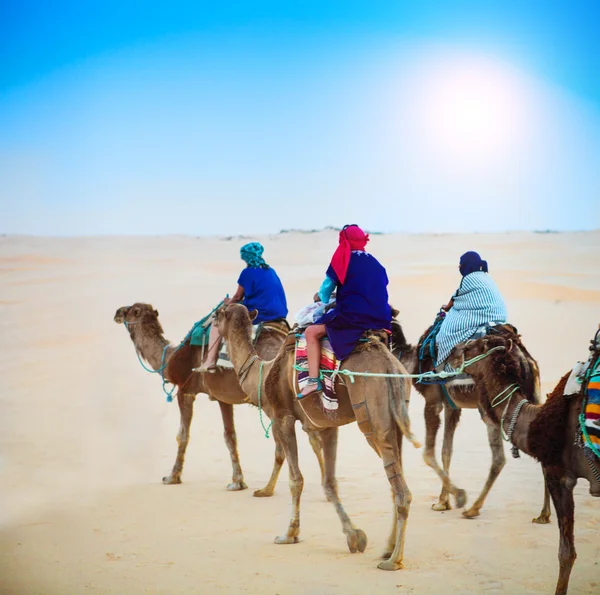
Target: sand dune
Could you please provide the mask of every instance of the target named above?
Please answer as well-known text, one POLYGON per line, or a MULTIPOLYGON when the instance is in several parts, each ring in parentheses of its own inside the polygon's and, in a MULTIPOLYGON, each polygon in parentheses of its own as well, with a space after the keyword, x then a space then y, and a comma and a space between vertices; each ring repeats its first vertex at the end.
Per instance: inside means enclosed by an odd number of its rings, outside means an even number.
MULTIPOLYGON (((349 555, 335 512, 322 495, 317 464, 303 435, 298 439, 304 479, 301 544, 277 547, 271 540, 285 528, 290 505, 285 472, 273 499, 254 499, 251 492, 268 480, 274 445, 264 438, 256 410, 243 406, 236 408, 238 440, 248 491, 232 494, 224 490, 231 474, 217 405, 198 396, 182 486, 164 486, 159 483, 174 461, 178 413, 176 404, 166 404, 157 378, 141 370, 125 330, 111 320, 117 307, 137 301, 151 302, 158 310, 168 338, 176 342, 227 292, 232 293, 242 264, 237 253, 244 239, 173 237, 38 238, 0 237, 0 328, 4 348, 0 356, 0 593, 9 595, 103 593, 268 593, 272 594, 453 593, 550 593, 555 585, 558 535, 556 525, 531 525, 543 502, 540 467, 530 458, 509 459, 479 518, 468 522, 455 510, 440 514, 429 510, 440 489, 436 475, 421 461, 422 452, 407 445, 403 451, 407 480, 413 495, 403 571, 385 574, 375 568, 392 522, 389 489, 381 465, 354 425, 341 429, 338 468, 341 496, 351 517, 370 537, 365 555, 349 555)), ((457 235, 373 235, 369 248, 389 270, 391 302, 399 308, 407 337, 414 342, 459 283, 456 267, 459 254, 472 248, 482 253, 507 300, 510 318, 539 364, 545 393, 577 360, 587 358, 587 346, 600 320, 600 232, 549 234, 521 233, 457 235)), ((333 230, 309 234, 293 232, 258 239, 266 245, 265 257, 277 270, 289 294, 290 318, 315 292, 337 239, 333 230)), ((571 593, 600 592, 600 505, 582 481, 576 489, 576 543, 579 555, 571 579, 571 593)), ((485 480, 490 458, 485 429, 476 412, 465 411, 457 433, 452 469, 455 482, 467 491, 472 502, 485 480)), ((413 392, 410 408, 413 431, 423 439, 422 397, 413 392)))

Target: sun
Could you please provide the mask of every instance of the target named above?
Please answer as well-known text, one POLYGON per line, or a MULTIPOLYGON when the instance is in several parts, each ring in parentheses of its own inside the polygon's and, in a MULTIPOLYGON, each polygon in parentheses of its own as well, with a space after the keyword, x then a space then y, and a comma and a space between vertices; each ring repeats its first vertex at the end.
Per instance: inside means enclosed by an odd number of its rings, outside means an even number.
POLYGON ((453 164, 470 164, 479 165, 502 160, 514 154, 522 142, 528 126, 526 88, 517 73, 506 65, 492 59, 466 55, 456 56, 448 55, 429 59, 421 64, 411 86, 413 121, 417 133, 428 152, 453 164))

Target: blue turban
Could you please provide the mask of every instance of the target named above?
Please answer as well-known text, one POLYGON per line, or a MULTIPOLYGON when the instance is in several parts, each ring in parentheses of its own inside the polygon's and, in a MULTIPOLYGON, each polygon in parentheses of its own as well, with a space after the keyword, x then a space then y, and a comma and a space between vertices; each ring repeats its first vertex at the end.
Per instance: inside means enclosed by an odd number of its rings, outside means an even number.
POLYGON ((247 264, 251 268, 269 268, 262 256, 264 248, 259 242, 252 242, 241 247, 240 252, 241 257, 247 264))
POLYGON ((481 259, 478 253, 470 250, 461 256, 459 269, 462 276, 464 277, 470 273, 479 271, 488 272, 488 266, 487 261, 481 259))

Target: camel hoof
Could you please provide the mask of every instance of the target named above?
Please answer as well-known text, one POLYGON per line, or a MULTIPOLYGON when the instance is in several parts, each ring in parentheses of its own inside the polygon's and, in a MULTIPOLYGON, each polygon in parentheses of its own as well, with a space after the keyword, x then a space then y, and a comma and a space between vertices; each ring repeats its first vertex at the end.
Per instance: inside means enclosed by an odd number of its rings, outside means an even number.
POLYGON ((392 562, 390 559, 383 561, 378 564, 378 568, 382 570, 390 571, 394 571, 399 570, 403 568, 403 565, 401 561, 396 562, 392 562))
POLYGON ((233 482, 227 485, 227 490, 230 491, 239 491, 247 489, 248 486, 242 481, 238 481, 240 482, 233 482))
POLYGON ((286 536, 279 536, 275 538, 274 543, 277 544, 295 544, 299 542, 299 537, 297 536, 290 537, 286 536))
POLYGON ((163 484, 168 485, 172 485, 181 484, 182 482, 180 477, 174 477, 172 475, 164 477, 162 479, 163 484))
POLYGON ((267 490, 266 488, 262 488, 254 491, 253 496, 261 498, 262 497, 271 497, 275 491, 271 490, 267 490))
POLYGON ((466 505, 467 501, 467 494, 465 490, 461 489, 457 489, 456 493, 455 494, 455 499, 457 508, 462 508, 466 505))
POLYGON ((431 505, 432 510, 437 511, 445 511, 453 509, 448 501, 446 502, 437 502, 431 505))
POLYGON ((480 515, 480 513, 479 509, 475 509, 471 508, 473 509, 466 510, 462 512, 462 516, 469 519, 474 518, 475 518, 480 515))
POLYGON ((550 515, 539 515, 541 516, 532 519, 532 523, 537 524, 550 524, 550 515))
POLYGON ((366 534, 360 529, 356 529, 348 532, 347 535, 347 541, 348 547, 351 553, 361 552, 362 554, 365 550, 368 542, 366 534))

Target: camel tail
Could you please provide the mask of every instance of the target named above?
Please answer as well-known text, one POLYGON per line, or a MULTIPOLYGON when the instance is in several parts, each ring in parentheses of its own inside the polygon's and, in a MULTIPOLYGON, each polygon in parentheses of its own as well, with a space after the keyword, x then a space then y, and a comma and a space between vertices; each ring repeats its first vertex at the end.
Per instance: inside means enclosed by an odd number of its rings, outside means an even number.
POLYGON ((404 437, 412 443, 415 448, 420 448, 421 444, 413 434, 410 428, 410 422, 408 410, 406 406, 406 400, 408 396, 404 393, 406 384, 402 378, 399 382, 391 378, 387 378, 389 400, 390 408, 392 415, 404 437))

